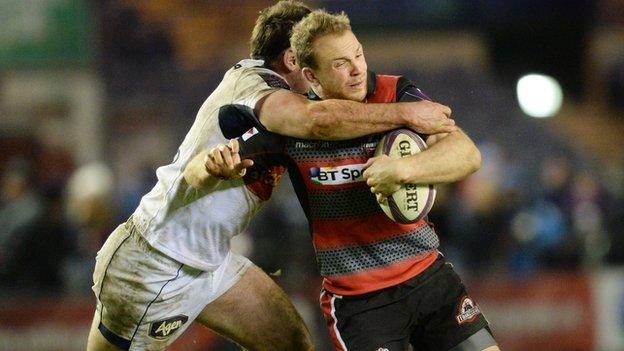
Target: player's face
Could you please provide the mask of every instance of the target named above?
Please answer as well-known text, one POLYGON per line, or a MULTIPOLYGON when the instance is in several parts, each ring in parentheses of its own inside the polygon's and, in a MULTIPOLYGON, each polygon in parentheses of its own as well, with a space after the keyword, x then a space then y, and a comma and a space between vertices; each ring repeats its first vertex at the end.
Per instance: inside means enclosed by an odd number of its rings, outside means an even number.
POLYGON ((364 101, 367 91, 367 66, 364 55, 362 46, 355 36, 350 30, 339 34, 331 34, 316 39, 313 43, 314 54, 316 59, 318 68, 313 70, 317 80, 320 85, 318 93, 325 99, 332 98, 345 99, 357 101, 364 101))

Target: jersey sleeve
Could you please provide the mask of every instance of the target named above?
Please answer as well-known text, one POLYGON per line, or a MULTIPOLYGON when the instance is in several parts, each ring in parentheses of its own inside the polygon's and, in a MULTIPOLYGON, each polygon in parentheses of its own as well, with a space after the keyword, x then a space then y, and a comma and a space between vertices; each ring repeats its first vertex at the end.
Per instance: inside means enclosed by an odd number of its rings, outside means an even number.
MULTIPOLYGON (((422 90, 416 87, 414 83, 407 79, 402 76, 397 83, 397 102, 413 102, 425 100, 431 100, 422 90)), ((418 133, 425 141, 428 139, 428 135, 418 133)))
POLYGON ((246 70, 240 75, 236 85, 232 104, 245 105, 253 110, 260 99, 280 89, 290 89, 285 80, 276 74, 268 70, 255 67, 249 68, 242 68, 246 70))
POLYGON ((416 87, 414 83, 407 79, 401 76, 397 84, 397 101, 402 102, 409 102, 425 100, 431 100, 422 90, 416 87))
POLYGON ((240 148, 239 152, 242 159, 250 159, 255 162, 247 171, 243 179, 247 188, 262 200, 269 200, 273 190, 286 170, 285 137, 269 132, 260 132, 256 128, 252 128, 241 136, 238 140, 240 148))

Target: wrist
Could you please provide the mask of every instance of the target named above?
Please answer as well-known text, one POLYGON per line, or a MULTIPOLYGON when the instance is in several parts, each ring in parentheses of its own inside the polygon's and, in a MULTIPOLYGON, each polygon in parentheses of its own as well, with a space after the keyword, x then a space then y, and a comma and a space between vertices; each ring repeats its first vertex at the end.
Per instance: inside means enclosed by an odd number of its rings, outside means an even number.
POLYGON ((410 125, 410 109, 408 108, 407 103, 397 103, 392 105, 397 106, 398 111, 399 121, 402 127, 406 127, 410 125))
POLYGON ((411 164, 405 159, 399 159, 396 163, 396 171, 397 177, 398 182, 402 184, 406 184, 410 182, 411 180, 411 164))

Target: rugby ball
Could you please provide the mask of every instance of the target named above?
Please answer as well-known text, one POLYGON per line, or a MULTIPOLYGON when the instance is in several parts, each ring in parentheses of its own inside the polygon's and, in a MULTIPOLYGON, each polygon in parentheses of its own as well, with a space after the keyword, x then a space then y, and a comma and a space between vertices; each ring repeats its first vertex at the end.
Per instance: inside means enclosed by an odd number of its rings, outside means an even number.
MULTIPOLYGON (((385 203, 379 204, 386 215, 397 223, 407 224, 417 222, 428 214, 434 203, 436 192, 433 185, 403 184, 400 189, 387 198, 385 203)), ((393 159, 404 158, 425 150, 427 146, 423 139, 413 131, 406 129, 398 129, 387 133, 380 141, 375 152, 375 156, 386 155, 393 159)))

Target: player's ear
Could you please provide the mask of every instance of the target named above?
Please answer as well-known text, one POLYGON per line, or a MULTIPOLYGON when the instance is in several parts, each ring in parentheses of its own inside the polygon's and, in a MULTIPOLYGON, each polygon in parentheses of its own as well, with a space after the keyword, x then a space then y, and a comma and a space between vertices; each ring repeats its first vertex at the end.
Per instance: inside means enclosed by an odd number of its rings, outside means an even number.
POLYGON ((302 74, 303 72, 304 77, 312 86, 316 86, 320 85, 320 84, 313 71, 308 67, 306 67, 302 69, 302 74))
POLYGON ((295 71, 297 68, 294 51, 293 52, 292 48, 289 48, 284 51, 283 58, 283 65, 287 68, 289 72, 295 71))

